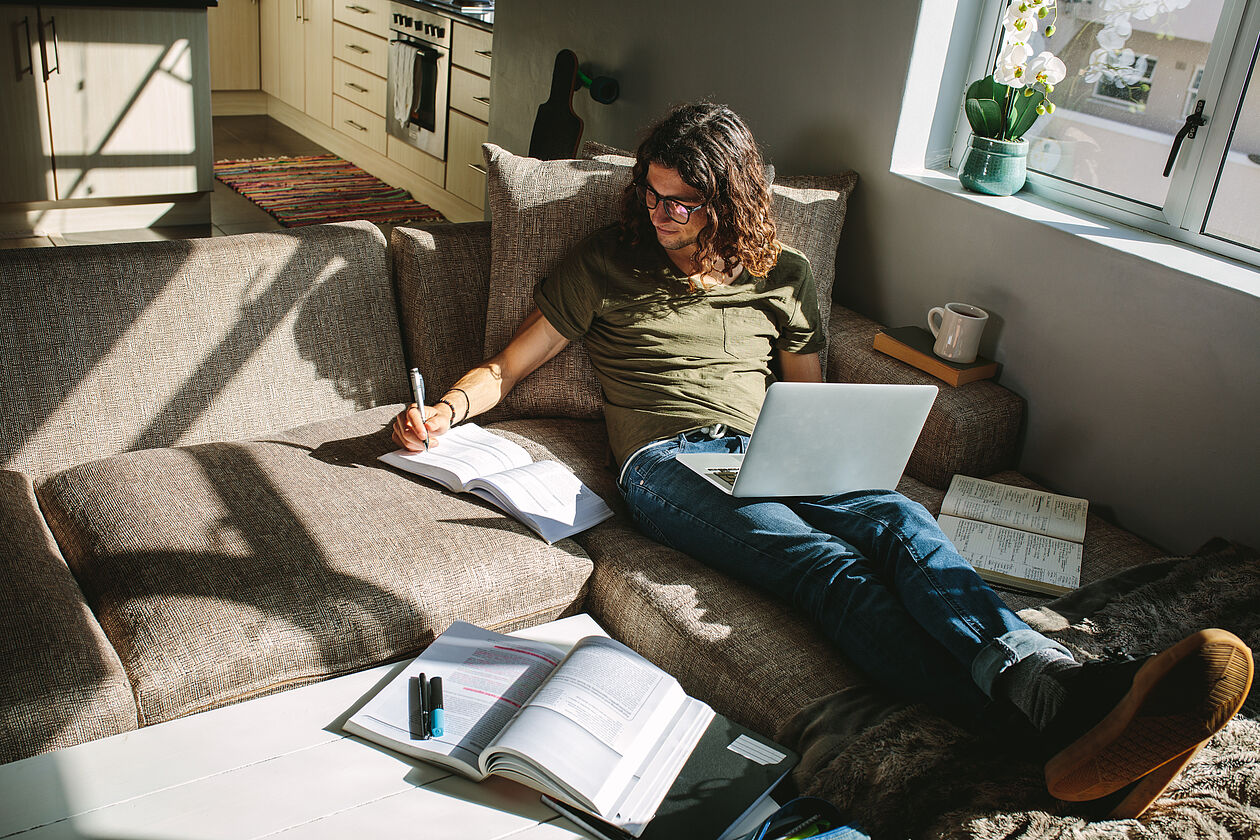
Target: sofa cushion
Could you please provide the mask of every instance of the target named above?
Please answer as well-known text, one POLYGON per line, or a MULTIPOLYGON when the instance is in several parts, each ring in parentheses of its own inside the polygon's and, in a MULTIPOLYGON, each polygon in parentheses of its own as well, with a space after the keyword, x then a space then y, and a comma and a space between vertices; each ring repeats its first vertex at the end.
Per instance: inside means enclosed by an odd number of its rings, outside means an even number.
MULTIPOLYGON (((772 186, 772 210, 779 240, 803 252, 810 261, 818 292, 818 302, 824 330, 829 323, 836 268, 836 254, 846 214, 848 197, 857 183, 857 174, 850 171, 838 175, 824 176, 797 176, 779 177, 772 186)), ((827 353, 823 350, 822 357, 825 361, 827 353)))
POLYGON ((56 249, 0 249, 0 375, 9 409, 0 414, 0 466, 42 475, 85 460, 132 449, 242 438, 286 427, 297 405, 309 420, 343 416, 359 409, 401 401, 407 394, 387 250, 380 231, 368 221, 210 239, 131 243, 56 249))
MULTIPOLYGON (((429 401, 439 399, 464 373, 484 359, 485 317, 490 267, 490 225, 484 221, 456 224, 443 224, 422 228, 394 228, 390 236, 404 344, 409 360, 423 372, 429 401)), ((466 406, 453 400, 461 413, 466 406)))
MULTIPOLYGON (((533 292, 539 280, 546 276, 579 240, 619 218, 619 201, 631 177, 631 166, 610 160, 542 160, 514 155, 494 145, 484 145, 488 171, 488 192, 492 224, 490 290, 486 311, 485 353, 487 358, 503 349, 533 306, 533 292)), ((581 340, 570 343, 562 352, 514 387, 491 417, 598 417, 602 415, 602 394, 581 340)))
POLYGON ((129 682, 117 655, 85 601, 40 513, 30 478, 14 471, 0 471, 0 577, 4 582, 0 594, 0 763, 138 728, 136 704, 129 682))
POLYGON ((591 564, 582 548, 568 539, 550 546, 488 504, 384 466, 376 456, 393 448, 387 426, 400 406, 393 405, 251 441, 148 450, 83 464, 47 479, 38 489, 49 523, 135 687, 142 723, 152 723, 416 653, 457 618, 493 629, 511 629, 543 622, 580 609, 591 564))

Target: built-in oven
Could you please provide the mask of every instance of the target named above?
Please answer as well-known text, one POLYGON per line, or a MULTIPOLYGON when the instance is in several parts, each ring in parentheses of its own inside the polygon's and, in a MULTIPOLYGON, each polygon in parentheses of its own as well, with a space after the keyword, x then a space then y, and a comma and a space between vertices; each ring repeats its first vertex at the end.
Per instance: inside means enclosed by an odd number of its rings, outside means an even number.
POLYGON ((395 2, 390 4, 391 31, 387 80, 387 133, 439 159, 445 160, 450 52, 452 28, 450 19, 427 9, 395 2))

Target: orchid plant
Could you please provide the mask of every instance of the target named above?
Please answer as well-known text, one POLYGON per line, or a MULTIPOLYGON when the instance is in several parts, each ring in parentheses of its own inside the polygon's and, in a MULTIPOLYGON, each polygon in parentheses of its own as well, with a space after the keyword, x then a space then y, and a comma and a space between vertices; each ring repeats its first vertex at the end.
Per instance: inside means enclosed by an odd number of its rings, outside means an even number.
POLYGON ((1003 22, 1005 33, 1004 44, 997 57, 994 72, 988 76, 972 83, 967 89, 964 107, 968 121, 976 136, 1007 141, 1019 141, 1041 115, 1053 112, 1055 107, 1048 97, 1056 85, 1066 77, 1064 62, 1047 50, 1034 56, 1028 40, 1041 30, 1047 38, 1054 34, 1054 22, 1057 18, 1056 0, 1010 0, 1003 22))

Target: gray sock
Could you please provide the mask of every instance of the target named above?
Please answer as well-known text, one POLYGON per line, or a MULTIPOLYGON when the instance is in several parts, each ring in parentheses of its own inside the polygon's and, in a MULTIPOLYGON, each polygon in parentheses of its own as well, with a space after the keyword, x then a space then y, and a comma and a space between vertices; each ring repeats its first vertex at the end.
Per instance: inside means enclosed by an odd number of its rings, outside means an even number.
POLYGON ((1000 676, 996 687, 998 691, 1020 709, 1037 730, 1042 731, 1057 711, 1065 694, 1061 683, 1054 677, 1068 670, 1080 667, 1079 663, 1059 650, 1047 649, 1033 653, 1006 669, 1000 676))

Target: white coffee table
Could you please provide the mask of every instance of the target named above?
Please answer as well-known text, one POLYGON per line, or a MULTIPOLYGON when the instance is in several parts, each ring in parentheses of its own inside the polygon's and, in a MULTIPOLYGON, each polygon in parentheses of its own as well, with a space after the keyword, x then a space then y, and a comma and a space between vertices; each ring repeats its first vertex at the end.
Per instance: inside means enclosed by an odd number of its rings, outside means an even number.
MULTIPOLYGON (((109 838, 113 840, 240 840, 244 838, 371 838, 441 840, 582 840, 586 835, 541 804, 535 791, 499 778, 476 784, 445 770, 394 754, 340 733, 340 721, 373 687, 397 673, 404 665, 384 666, 0 766, 0 839, 19 834, 25 840, 64 838, 109 838)), ((599 628, 583 615, 517 633, 567 646, 599 628)))

